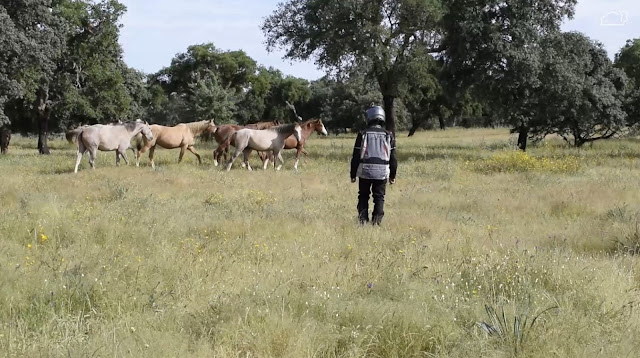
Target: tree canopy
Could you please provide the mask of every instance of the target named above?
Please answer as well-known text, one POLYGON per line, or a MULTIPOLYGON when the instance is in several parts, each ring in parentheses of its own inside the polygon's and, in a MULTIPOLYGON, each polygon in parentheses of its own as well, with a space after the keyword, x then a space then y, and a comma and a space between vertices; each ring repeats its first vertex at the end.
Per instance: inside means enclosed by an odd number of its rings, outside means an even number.
POLYGON ((119 43, 120 20, 127 9, 116 0, 17 0, 0 4, 0 123, 20 132, 39 133, 38 151, 48 154, 47 133, 81 125, 142 118, 165 125, 213 118, 218 123, 247 123, 265 120, 295 121, 287 102, 294 103, 303 118, 321 117, 329 129, 337 132, 364 126, 363 112, 370 103, 383 103, 387 112, 387 128, 392 131, 435 127, 504 125, 519 133, 521 149, 526 149, 527 138, 538 139, 554 133, 576 146, 600 139, 616 137, 640 121, 640 39, 630 40, 612 62, 600 44, 579 33, 561 33, 560 23, 573 15, 577 0, 373 0, 288 0, 278 5, 262 25, 268 50, 284 49, 286 59, 312 59, 327 72, 325 77, 311 81, 287 75, 276 69, 263 66, 241 49, 223 50, 210 43, 190 45, 155 73, 146 74, 126 66, 119 43))

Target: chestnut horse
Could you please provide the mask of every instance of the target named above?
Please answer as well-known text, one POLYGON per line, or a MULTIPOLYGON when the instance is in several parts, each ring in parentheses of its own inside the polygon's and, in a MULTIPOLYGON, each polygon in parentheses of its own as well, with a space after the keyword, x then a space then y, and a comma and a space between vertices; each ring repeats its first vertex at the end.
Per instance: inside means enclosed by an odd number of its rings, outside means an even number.
POLYGON ((216 141, 219 145, 213 152, 214 165, 218 167, 220 156, 224 153, 224 160, 228 161, 229 145, 230 145, 235 147, 235 143, 232 139, 227 145, 227 139, 229 138, 237 131, 244 128, 259 130, 268 129, 280 125, 278 120, 267 122, 261 122, 245 125, 247 126, 231 125, 219 125, 213 134, 216 141))
MULTIPOLYGON (((292 135, 285 140, 284 149, 296 149, 296 160, 294 166, 294 168, 297 172, 300 155, 302 153, 308 155, 304 148, 306 141, 313 132, 326 136, 328 133, 321 119, 312 119, 300 124, 301 130, 301 137, 299 141, 292 135)), ((274 160, 272 153, 260 153, 260 156, 263 161, 263 169, 266 170, 269 160, 274 160)))
POLYGON ((257 130, 244 128, 237 131, 231 137, 227 139, 225 143, 235 142, 235 152, 227 166, 227 171, 229 171, 235 159, 242 153, 244 153, 244 162, 248 170, 252 170, 248 162, 248 158, 252 150, 261 151, 272 151, 275 158, 279 159, 281 163, 277 168, 274 159, 274 169, 280 170, 284 161, 280 153, 284 146, 284 141, 293 134, 298 141, 301 137, 301 128, 299 122, 290 124, 278 126, 263 130, 257 130))
POLYGON ((195 138, 205 132, 213 133, 217 128, 213 120, 198 121, 200 122, 182 123, 178 124, 172 127, 168 127, 159 125, 151 125, 150 127, 153 134, 153 140, 145 140, 145 138, 137 137, 136 150, 137 148, 136 161, 136 166, 139 166, 139 162, 141 154, 149 150, 149 157, 152 168, 156 168, 153 158, 156 145, 166 149, 172 149, 179 148, 181 149, 178 162, 182 161, 185 150, 188 150, 197 157, 199 164, 203 163, 200 156, 196 151, 194 147, 195 142, 195 138))

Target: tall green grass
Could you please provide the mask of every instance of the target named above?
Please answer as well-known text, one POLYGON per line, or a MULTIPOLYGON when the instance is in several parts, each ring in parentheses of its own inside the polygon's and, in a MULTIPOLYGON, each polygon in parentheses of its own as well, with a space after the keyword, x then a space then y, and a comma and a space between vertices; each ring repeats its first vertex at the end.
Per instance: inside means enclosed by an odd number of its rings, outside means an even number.
POLYGON ((387 188, 386 216, 381 228, 356 225, 356 186, 349 182, 348 169, 354 137, 314 137, 307 143, 310 155, 295 174, 290 152, 283 171, 245 171, 238 164, 228 173, 212 166, 210 142, 195 146, 205 159, 201 167, 190 153, 177 165, 178 151, 156 150, 157 171, 151 169, 145 156, 139 169, 131 166, 114 167, 114 153, 99 153, 96 171, 89 170, 86 156, 77 175, 72 174, 76 156, 73 146, 54 139, 52 156, 37 156, 34 139, 14 138, 9 154, 0 159, 0 356, 132 356, 311 357, 634 357, 640 338, 638 305, 640 282, 638 271, 637 231, 640 208, 640 144, 633 139, 597 143, 578 150, 551 139, 523 155, 513 153, 513 140, 506 130, 453 130, 398 137, 398 184, 387 188), (490 335, 483 323, 504 333, 490 335))

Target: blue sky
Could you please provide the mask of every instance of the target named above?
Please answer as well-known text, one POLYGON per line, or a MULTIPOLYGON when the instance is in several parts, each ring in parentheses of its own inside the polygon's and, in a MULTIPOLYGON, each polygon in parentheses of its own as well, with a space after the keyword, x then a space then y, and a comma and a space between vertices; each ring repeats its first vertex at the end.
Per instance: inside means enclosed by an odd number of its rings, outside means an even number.
MULTIPOLYGON (((268 53, 265 48, 263 35, 260 29, 260 25, 265 17, 271 14, 281 0, 120 0, 129 10, 122 20, 123 26, 120 41, 123 47, 125 62, 130 66, 148 73, 155 72, 168 65, 176 53, 184 52, 189 45, 211 42, 217 47, 223 50, 243 50, 260 64, 280 69, 283 73, 312 80, 320 77, 324 74, 311 62, 293 62, 282 59, 282 53, 268 53)), ((629 38, 640 37, 640 0, 579 0, 576 16, 564 25, 562 29, 580 31, 604 44, 612 58, 629 38)))

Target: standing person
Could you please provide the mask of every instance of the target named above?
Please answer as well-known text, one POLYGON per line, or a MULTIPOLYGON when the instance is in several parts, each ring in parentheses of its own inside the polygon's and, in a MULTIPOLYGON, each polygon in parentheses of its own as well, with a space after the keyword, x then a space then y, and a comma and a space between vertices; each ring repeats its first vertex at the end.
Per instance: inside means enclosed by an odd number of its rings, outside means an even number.
POLYGON ((382 106, 371 106, 366 112, 367 128, 359 133, 355 142, 351 164, 351 182, 355 184, 357 176, 359 180, 359 191, 357 208, 360 224, 369 223, 368 209, 369 195, 373 194, 374 209, 372 216, 372 223, 379 226, 384 215, 384 203, 387 179, 391 185, 395 183, 397 166, 395 136, 383 128, 386 116, 382 106))

